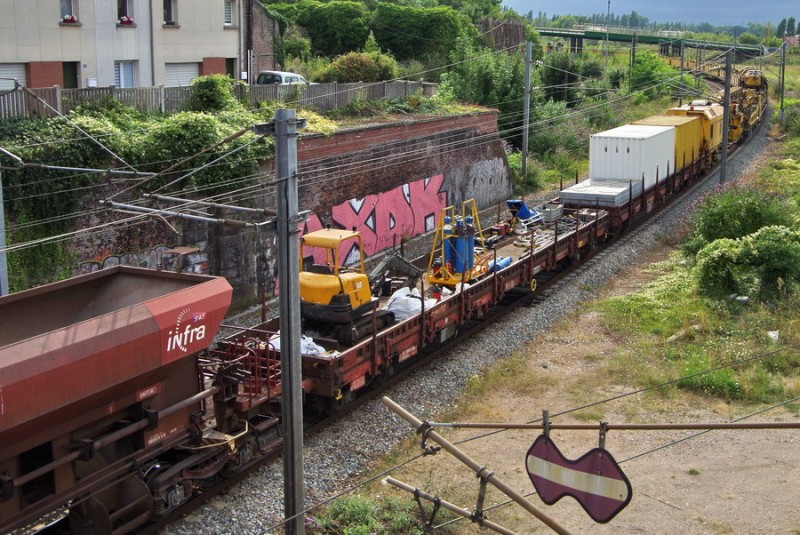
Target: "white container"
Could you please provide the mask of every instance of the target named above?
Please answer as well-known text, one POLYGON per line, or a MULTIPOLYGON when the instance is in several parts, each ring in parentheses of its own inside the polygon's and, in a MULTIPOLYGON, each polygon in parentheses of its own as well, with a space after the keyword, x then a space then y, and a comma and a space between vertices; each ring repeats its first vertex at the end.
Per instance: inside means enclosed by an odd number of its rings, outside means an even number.
POLYGON ((649 189, 655 185, 657 176, 659 181, 665 179, 668 171, 674 172, 675 135, 673 126, 637 125, 630 124, 592 135, 590 139, 589 164, 589 176, 592 182, 628 180, 641 182, 644 175, 644 189, 649 189))
POLYGON ((570 207, 574 206, 610 208, 624 206, 631 198, 635 198, 641 193, 641 181, 620 181, 604 180, 600 181, 586 180, 560 191, 560 199, 563 204, 570 207))

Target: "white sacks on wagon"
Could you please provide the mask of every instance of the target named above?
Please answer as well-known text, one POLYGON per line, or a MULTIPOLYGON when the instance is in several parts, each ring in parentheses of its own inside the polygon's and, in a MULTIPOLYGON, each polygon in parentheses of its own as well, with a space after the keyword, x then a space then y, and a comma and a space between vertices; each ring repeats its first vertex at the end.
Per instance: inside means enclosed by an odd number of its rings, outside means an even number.
POLYGON ((639 195, 643 189, 648 190, 674 172, 675 134, 675 126, 662 126, 630 124, 592 135, 590 140, 589 163, 589 179, 562 190, 560 196, 563 203, 585 206, 618 207, 639 195))

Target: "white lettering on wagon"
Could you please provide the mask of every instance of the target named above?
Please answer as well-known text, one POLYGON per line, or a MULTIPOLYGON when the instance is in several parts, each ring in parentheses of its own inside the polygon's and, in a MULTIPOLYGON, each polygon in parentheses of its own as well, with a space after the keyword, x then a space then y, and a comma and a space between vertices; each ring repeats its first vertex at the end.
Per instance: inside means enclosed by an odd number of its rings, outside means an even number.
POLYGON ((405 349, 399 354, 398 361, 401 362, 417 354, 417 347, 418 346, 414 345, 406 349, 405 349))
POLYGON ((179 313, 176 322, 175 328, 168 330, 166 351, 168 352, 179 349, 184 352, 188 352, 188 345, 206 338, 206 328, 205 324, 199 323, 206 318, 206 312, 191 313, 190 308, 184 308, 179 313))
POLYGON ((161 392, 161 383, 156 384, 141 390, 137 392, 136 397, 137 401, 141 401, 145 399, 153 396, 161 392))
POLYGON ((146 446, 150 446, 167 438, 167 434, 162 431, 149 435, 146 440, 146 446))

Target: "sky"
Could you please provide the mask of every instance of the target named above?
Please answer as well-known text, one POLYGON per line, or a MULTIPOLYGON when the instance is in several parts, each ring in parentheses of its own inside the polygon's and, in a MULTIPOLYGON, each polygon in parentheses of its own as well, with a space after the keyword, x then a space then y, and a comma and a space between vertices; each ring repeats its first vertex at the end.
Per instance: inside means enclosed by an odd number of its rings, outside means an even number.
MULTIPOLYGON (((628 0, 611 0, 611 12, 617 15, 630 14, 632 10, 654 22, 689 22, 698 23, 707 22, 715 26, 747 25, 748 22, 771 23, 776 27, 782 18, 794 17, 800 21, 800 3, 796 0, 705 0, 675 0, 651 2, 628 0)), ((541 11, 545 12, 549 18, 555 15, 591 15, 595 13, 606 13, 608 8, 608 0, 560 0, 547 2, 528 0, 503 0, 503 4, 524 15, 533 10, 534 17, 541 11)))

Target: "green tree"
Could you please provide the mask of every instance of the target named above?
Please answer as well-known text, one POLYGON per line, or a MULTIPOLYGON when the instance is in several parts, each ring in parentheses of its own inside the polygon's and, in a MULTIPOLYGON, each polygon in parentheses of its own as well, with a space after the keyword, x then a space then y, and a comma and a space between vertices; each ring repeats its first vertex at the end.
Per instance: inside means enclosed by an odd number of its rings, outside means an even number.
POLYGON ((739 36, 738 41, 740 44, 756 45, 760 43, 761 39, 755 35, 749 32, 744 32, 739 36))
POLYGON ((365 7, 362 3, 336 0, 325 3, 317 2, 313 0, 304 0, 301 4, 306 6, 299 14, 296 22, 306 29, 311 40, 313 52, 327 56, 335 56, 360 49, 369 35, 368 14, 365 7))
POLYGON ((642 51, 637 54, 631 73, 631 90, 641 92, 651 99, 656 98, 667 93, 670 88, 669 84, 664 83, 676 76, 675 71, 668 65, 656 54, 650 51, 642 51))
POLYGON ((787 36, 794 36, 796 33, 796 21, 795 17, 789 17, 787 21, 786 29, 785 34, 787 36))
POLYGON ((551 99, 564 102, 569 106, 572 104, 575 98, 579 76, 575 69, 579 68, 573 62, 573 56, 565 52, 558 52, 547 55, 544 60, 540 75, 545 96, 551 99))
POLYGON ((776 36, 780 38, 784 37, 785 34, 786 36, 787 23, 787 19, 785 18, 780 21, 780 22, 777 27, 776 32, 776 36))
POLYGON ((285 57, 298 59, 305 62, 312 58, 312 50, 311 41, 300 26, 293 24, 288 26, 286 31, 282 35, 281 40, 282 50, 285 57))
MULTIPOLYGON (((502 133, 518 132, 521 124, 524 96, 525 72, 524 59, 521 52, 510 54, 503 52, 494 52, 488 49, 475 47, 471 39, 462 37, 457 40, 456 47, 450 58, 453 68, 442 76, 440 90, 453 95, 458 100, 495 108, 501 112, 497 123, 502 133)), ((510 140, 519 146, 521 134, 510 134, 510 140)))
POLYGON ((390 51, 400 62, 412 59, 423 59, 430 56, 448 56, 455 46, 457 39, 462 36, 477 38, 477 31, 468 19, 450 7, 439 7, 428 9, 409 7, 382 2, 377 6, 372 19, 372 28, 376 39, 383 50, 390 51))
POLYGON ((500 8, 501 0, 439 0, 439 5, 450 7, 469 18, 473 23, 477 23, 482 19, 489 17, 494 18, 499 18, 501 14, 500 8))
POLYGON ((574 27, 578 22, 576 17, 571 15, 563 15, 565 16, 560 16, 552 22, 552 27, 559 28, 563 28, 568 29, 574 27))

